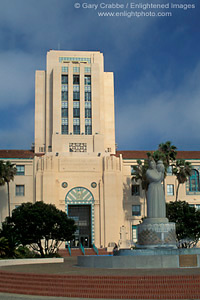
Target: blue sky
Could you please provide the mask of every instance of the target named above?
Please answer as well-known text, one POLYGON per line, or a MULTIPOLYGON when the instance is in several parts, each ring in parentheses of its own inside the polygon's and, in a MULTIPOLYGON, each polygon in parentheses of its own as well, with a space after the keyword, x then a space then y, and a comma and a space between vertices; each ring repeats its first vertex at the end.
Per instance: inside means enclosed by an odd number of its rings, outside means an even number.
POLYGON ((0 149, 29 149, 34 139, 34 85, 35 69, 45 69, 46 53, 49 49, 74 50, 99 50, 104 53, 105 61, 105 71, 114 71, 115 80, 116 141, 120 150, 151 150, 157 148, 158 144, 169 140, 181 150, 200 150, 200 45, 200 2, 196 0, 151 0, 121 1, 77 0, 1 0, 0 5, 0 116, 1 123, 0 130, 0 149), (132 3, 167 3, 171 4, 171 2, 181 4, 195 4, 195 9, 164 9, 174 14, 170 17, 99 17, 98 12, 113 12, 132 11, 129 7, 122 10, 108 9, 83 9, 82 4, 118 3, 126 5, 132 3), (81 6, 78 10, 74 6, 78 1, 81 6))

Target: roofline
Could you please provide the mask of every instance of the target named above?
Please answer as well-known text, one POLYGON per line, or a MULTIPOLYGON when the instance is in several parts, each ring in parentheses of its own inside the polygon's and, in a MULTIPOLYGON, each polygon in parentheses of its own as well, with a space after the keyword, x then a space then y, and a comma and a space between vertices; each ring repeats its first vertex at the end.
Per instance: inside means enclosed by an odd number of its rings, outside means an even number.
MULTIPOLYGON (((155 150, 135 150, 129 151, 131 150, 120 150, 116 152, 115 156, 120 157, 118 156, 122 155, 123 160, 134 159, 144 159, 148 158, 147 153, 155 151, 155 150)), ((198 160, 200 160, 200 151, 177 151, 177 159, 198 160)))

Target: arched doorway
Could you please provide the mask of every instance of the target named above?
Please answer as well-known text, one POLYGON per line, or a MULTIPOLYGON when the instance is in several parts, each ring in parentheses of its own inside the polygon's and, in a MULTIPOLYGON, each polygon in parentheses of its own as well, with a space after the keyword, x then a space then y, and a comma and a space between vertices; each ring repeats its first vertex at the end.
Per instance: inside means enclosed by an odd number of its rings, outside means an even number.
POLYGON ((80 247, 80 242, 85 248, 90 247, 94 242, 94 198, 91 192, 87 189, 83 187, 75 187, 68 192, 65 199, 66 208, 66 212, 69 217, 74 219, 77 226, 77 230, 76 231, 74 240, 70 241, 70 247, 80 247))

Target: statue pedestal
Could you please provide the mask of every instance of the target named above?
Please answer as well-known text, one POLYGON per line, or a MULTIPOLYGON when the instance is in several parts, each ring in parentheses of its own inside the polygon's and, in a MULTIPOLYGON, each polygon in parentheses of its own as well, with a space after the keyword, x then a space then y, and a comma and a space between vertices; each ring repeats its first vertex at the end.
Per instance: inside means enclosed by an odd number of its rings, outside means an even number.
POLYGON ((176 243, 176 236, 175 223, 169 222, 167 218, 148 218, 144 219, 143 223, 138 225, 138 242, 136 246, 138 248, 145 248, 149 249, 158 248, 171 248, 175 249, 177 248, 176 243))

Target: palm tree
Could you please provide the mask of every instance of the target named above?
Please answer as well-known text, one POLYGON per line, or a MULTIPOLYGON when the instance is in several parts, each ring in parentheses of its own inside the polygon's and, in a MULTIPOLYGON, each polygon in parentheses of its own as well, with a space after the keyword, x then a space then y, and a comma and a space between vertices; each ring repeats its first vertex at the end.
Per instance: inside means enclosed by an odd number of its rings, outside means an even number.
POLYGON ((145 192, 146 193, 148 189, 149 182, 147 180, 146 176, 146 172, 148 168, 148 160, 144 160, 144 162, 143 164, 141 160, 137 160, 137 165, 133 166, 134 173, 133 174, 133 178, 131 179, 135 179, 136 183, 138 181, 140 181, 142 188, 145 192))
POLYGON ((177 148, 177 147, 173 145, 172 144, 170 141, 167 141, 164 143, 159 144, 159 146, 158 150, 164 154, 166 161, 167 166, 169 166, 171 161, 174 161, 176 159, 177 151, 176 152, 177 148))
POLYGON ((175 165, 172 166, 174 166, 173 171, 173 173, 176 177, 178 181, 178 184, 176 192, 176 202, 178 199, 178 195, 180 184, 184 184, 187 181, 188 177, 192 175, 192 167, 191 163, 186 161, 182 159, 178 160, 177 160, 175 165))
POLYGON ((14 178, 14 177, 17 171, 16 167, 9 161, 3 162, 5 161, 0 161, 0 185, 5 185, 6 183, 7 187, 8 203, 8 214, 9 218, 11 216, 10 211, 10 189, 9 184, 12 179, 13 182, 14 178))
POLYGON ((3 176, 4 170, 4 161, 2 160, 0 160, 0 186, 3 186, 5 183, 3 176))
POLYGON ((149 182, 147 180, 146 176, 146 172, 148 168, 148 161, 149 160, 145 159, 143 164, 141 160, 137 160, 137 165, 133 166, 134 173, 133 174, 132 181, 135 180, 135 181, 140 183, 143 191, 144 191, 144 213, 145 211, 145 202, 147 198, 147 193, 149 182))
POLYGON ((149 159, 154 159, 156 163, 158 160, 162 160, 165 167, 165 175, 163 181, 163 185, 164 195, 165 193, 165 179, 167 171, 168 166, 169 168, 170 162, 172 162, 176 159, 177 151, 177 147, 173 145, 172 144, 170 141, 167 141, 164 143, 159 144, 158 148, 159 149, 155 151, 151 153, 152 152, 148 152, 147 155, 149 159))
MULTIPOLYGON (((164 143, 159 144, 158 152, 161 152, 163 154, 164 158, 165 159, 160 158, 162 159, 165 166, 165 171, 169 167, 170 163, 176 160, 177 151, 177 147, 173 145, 172 144, 170 141, 167 141, 164 143)), ((163 183, 164 195, 165 193, 165 179, 164 177, 163 183)), ((165 177, 166 175, 166 171, 165 172, 165 177)))

